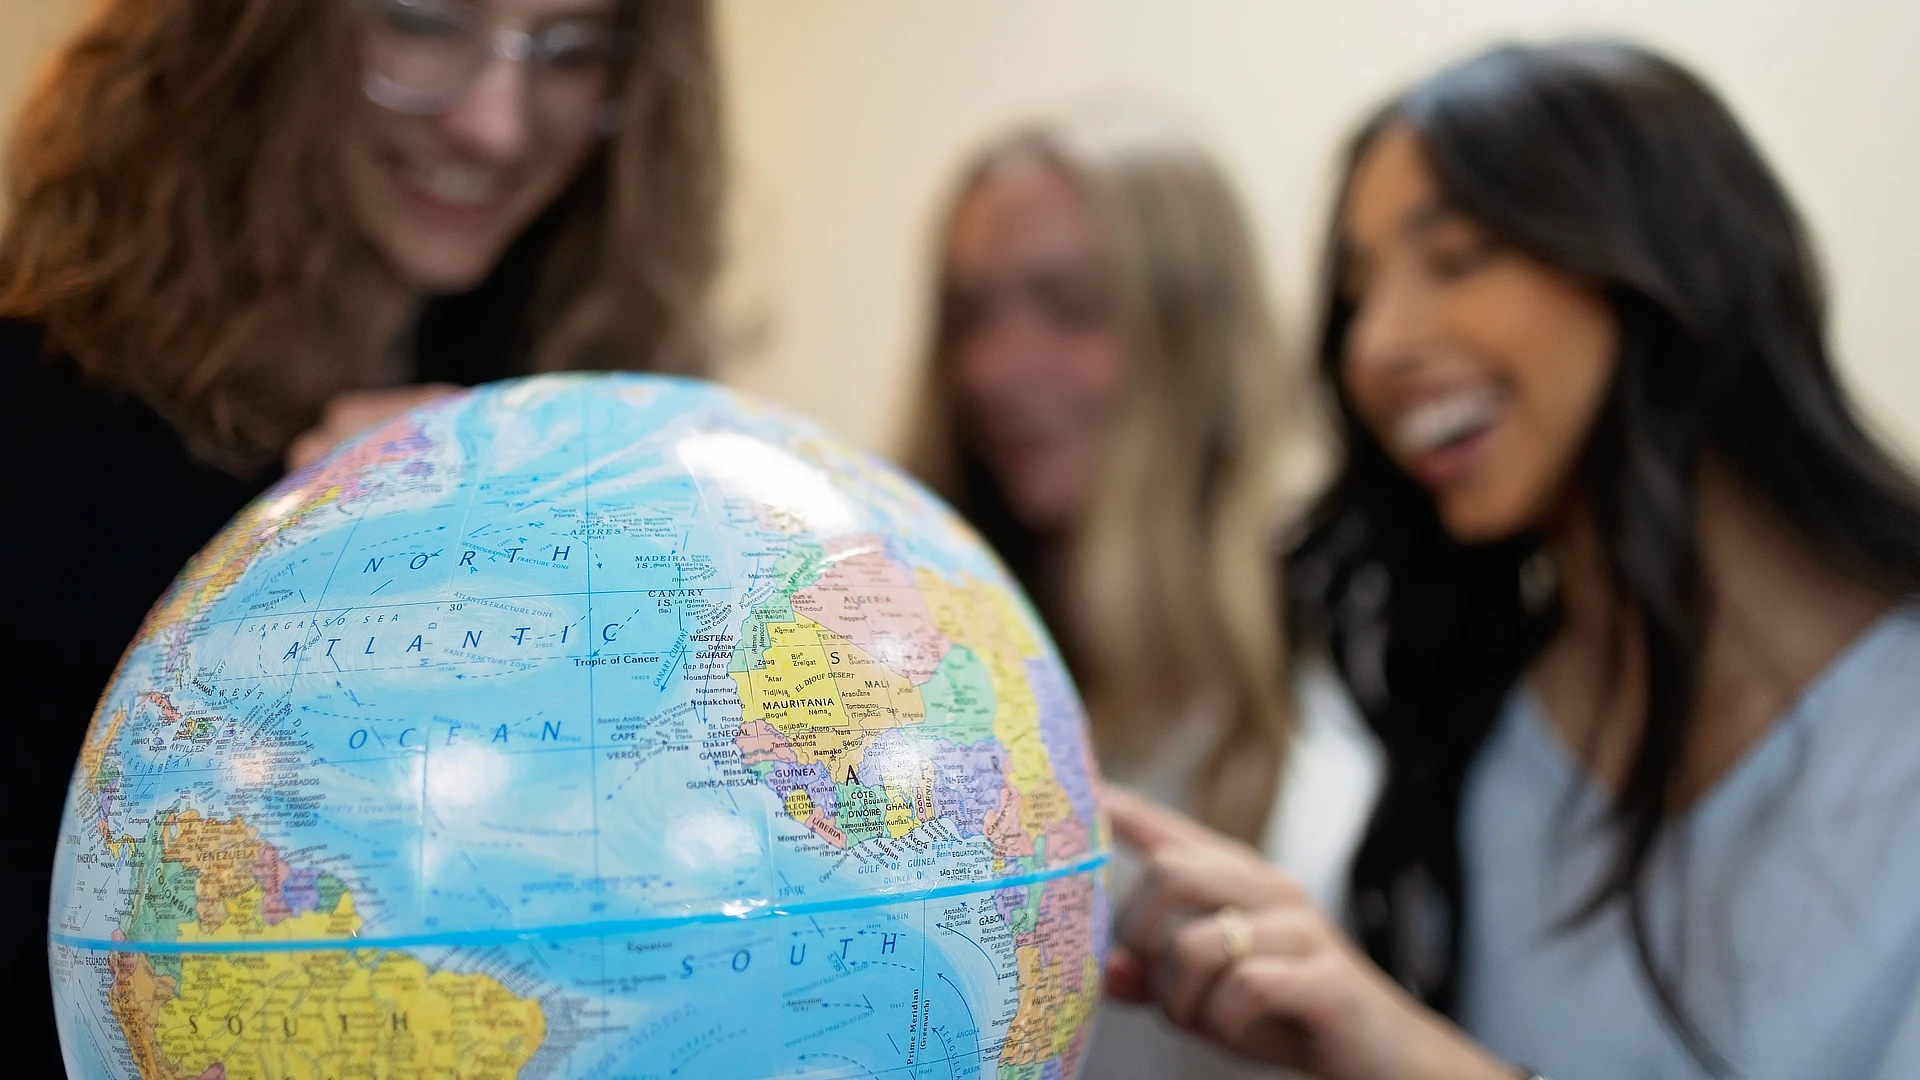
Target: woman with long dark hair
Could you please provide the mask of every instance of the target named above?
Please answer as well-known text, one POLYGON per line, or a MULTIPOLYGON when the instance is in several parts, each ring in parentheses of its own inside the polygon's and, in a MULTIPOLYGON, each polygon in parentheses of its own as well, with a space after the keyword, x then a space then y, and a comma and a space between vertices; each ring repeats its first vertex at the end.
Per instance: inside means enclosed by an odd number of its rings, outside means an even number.
POLYGON ((1158 891, 1126 916, 1110 982, 1122 997, 1155 997, 1174 1019, 1244 1052, 1338 1077, 1513 1076, 1522 1061, 1560 1079, 1621 1076, 1888 1077, 1920 1074, 1920 646, 1920 489, 1863 430, 1835 378, 1807 236, 1779 184, 1727 108, 1675 63, 1631 46, 1586 43, 1498 49, 1441 72, 1384 108, 1354 140, 1335 222, 1321 360, 1344 426, 1346 461, 1289 567, 1302 631, 1323 637, 1388 753, 1388 782, 1354 867, 1351 918, 1364 954, 1251 853, 1132 797, 1115 796, 1116 824, 1154 856, 1158 891))

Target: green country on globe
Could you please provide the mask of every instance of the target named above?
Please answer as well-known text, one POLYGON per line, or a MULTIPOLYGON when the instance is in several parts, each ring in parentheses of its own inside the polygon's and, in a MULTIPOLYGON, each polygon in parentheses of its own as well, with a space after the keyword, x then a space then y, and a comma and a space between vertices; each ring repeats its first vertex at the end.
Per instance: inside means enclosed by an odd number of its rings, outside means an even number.
POLYGON ((701 382, 633 375, 554 375, 502 383, 443 399, 375 429, 257 499, 189 564, 149 616, 98 706, 69 790, 50 906, 49 950, 60 1038, 72 1077, 181 1080, 610 1077, 1059 1078, 1075 1076, 1091 1029, 1108 926, 1103 869, 1109 846, 1080 702, 1048 636, 1005 569, 954 513, 891 467, 782 412, 701 382))

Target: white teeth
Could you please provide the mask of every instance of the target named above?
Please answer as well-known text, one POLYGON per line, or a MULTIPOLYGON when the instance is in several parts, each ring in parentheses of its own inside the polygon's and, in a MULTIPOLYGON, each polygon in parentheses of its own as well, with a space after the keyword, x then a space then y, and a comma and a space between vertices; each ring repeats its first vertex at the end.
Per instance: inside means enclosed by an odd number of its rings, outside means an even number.
POLYGON ((487 202, 492 197, 494 189, 494 176, 487 170, 447 166, 418 166, 413 171, 416 180, 429 195, 444 202, 460 205, 475 205, 487 202))
POLYGON ((1422 402, 1403 413, 1396 426, 1396 440, 1404 452, 1421 453, 1446 445, 1494 422, 1501 405, 1501 396, 1492 390, 1469 390, 1422 402))

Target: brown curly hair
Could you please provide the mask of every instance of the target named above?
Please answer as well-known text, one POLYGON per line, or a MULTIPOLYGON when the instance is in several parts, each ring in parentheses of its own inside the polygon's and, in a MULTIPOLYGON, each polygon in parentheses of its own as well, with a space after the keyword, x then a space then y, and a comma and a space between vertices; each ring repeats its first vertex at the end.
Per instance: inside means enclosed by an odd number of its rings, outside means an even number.
MULTIPOLYGON (((408 297, 349 219, 334 157, 339 103, 358 91, 350 5, 323 0, 105 0, 40 81, 23 106, 7 156, 10 205, 0 243, 0 315, 33 319, 89 376, 131 390, 174 424, 197 455, 241 474, 274 460, 334 392, 367 384, 404 322, 408 297)), ((702 375, 709 368, 705 301, 719 262, 723 162, 718 79, 706 0, 621 0, 617 13, 635 47, 622 74, 622 128, 592 154, 545 219, 554 224, 524 316, 532 328, 531 369, 642 367, 702 375)))

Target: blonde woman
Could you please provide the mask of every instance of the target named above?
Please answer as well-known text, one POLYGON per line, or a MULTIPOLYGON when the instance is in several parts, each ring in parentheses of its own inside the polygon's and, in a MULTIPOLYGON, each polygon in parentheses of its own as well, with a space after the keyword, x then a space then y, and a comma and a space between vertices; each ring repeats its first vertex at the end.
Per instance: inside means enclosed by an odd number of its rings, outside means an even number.
POLYGON ((42 934, 52 844, 66 778, 96 697, 140 619, 182 563, 293 457, 296 465, 350 430, 437 391, 418 384, 467 383, 535 370, 587 366, 706 371, 701 311, 718 256, 721 143, 710 15, 698 0, 108 0, 53 64, 23 109, 7 153, 9 198, 0 248, 0 503, 9 509, 0 547, 10 618, 0 621, 0 660, 12 736, 0 784, 18 848, 8 860, 0 996, 13 1003, 0 1022, 10 1075, 59 1075, 42 934))
MULTIPOLYGON (((909 465, 983 531, 1025 583, 1057 637, 1087 701, 1107 774, 1257 845, 1304 880, 1331 891, 1345 870, 1340 837, 1354 835, 1364 810, 1370 762, 1329 676, 1288 677, 1274 566, 1283 496, 1311 465, 1305 406, 1280 355, 1244 216, 1219 168, 1176 124, 1141 112, 1109 111, 1018 129, 984 148, 965 171, 940 230, 938 311, 922 400, 910 426, 909 465), (1287 805, 1305 797, 1317 804, 1311 823, 1287 805)), ((1241 1075, 1244 1071, 1145 1014, 1101 1024, 1088 1069, 1098 1077, 1241 1075)))

